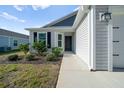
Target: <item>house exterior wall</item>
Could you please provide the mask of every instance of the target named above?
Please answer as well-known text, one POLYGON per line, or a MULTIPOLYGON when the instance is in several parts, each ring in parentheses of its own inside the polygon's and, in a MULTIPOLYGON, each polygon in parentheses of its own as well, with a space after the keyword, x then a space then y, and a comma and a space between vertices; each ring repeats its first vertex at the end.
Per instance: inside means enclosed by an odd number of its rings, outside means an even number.
POLYGON ((51 47, 55 47, 56 46, 55 42, 56 44, 56 35, 55 37, 56 32, 51 32, 51 47))
POLYGON ((96 52, 95 50, 96 54, 96 70, 108 70, 108 24, 105 20, 105 22, 101 22, 99 19, 99 13, 103 13, 108 11, 108 6, 104 6, 100 5, 101 6, 96 6, 96 52))
MULTIPOLYGON (((30 42, 28 40, 30 39, 26 39, 18 37, 14 37, 10 36, 0 35, 0 43, 1 41, 0 47, 6 47, 4 48, 11 47, 12 51, 13 49, 17 49, 18 48, 20 44, 28 44, 30 42), (14 40, 17 40, 17 46, 14 46, 14 40)), ((0 50, 0 51, 4 51, 5 50, 0 50)))
POLYGON ((89 33, 88 29, 89 30, 88 28, 89 24, 88 23, 89 19, 89 15, 86 15, 84 19, 82 20, 80 24, 76 30, 76 34, 75 32, 76 36, 76 55, 77 55, 87 64, 88 64, 89 67, 89 42, 88 44, 89 40, 89 35, 88 37, 89 33))
MULTIPOLYGON (((64 36, 64 33, 60 32, 62 33, 58 32, 51 32, 51 48, 54 47, 58 47, 58 34, 62 34, 64 36)), ((33 34, 35 32, 37 32, 37 40, 40 40, 38 38, 38 34, 41 33, 46 33, 44 32, 40 31, 42 32, 36 31, 30 31, 30 35, 29 39, 30 37, 29 43, 30 41, 30 51, 34 51, 32 47, 33 45, 34 40, 33 37, 34 37, 33 34)), ((65 45, 61 46, 64 47, 64 46, 65 45)), ((65 37, 63 37, 63 38, 64 38, 65 37)), ((63 41, 64 41, 64 40, 63 39, 63 41)))
POLYGON ((29 42, 29 40, 27 39, 15 37, 8 37, 10 38, 9 42, 10 40, 10 47, 13 49, 18 49, 19 45, 22 44, 28 44, 29 42), (17 40, 18 43, 17 46, 14 46, 14 40, 17 40))
POLYGON ((0 36, 0 47, 9 46, 9 37, 1 35, 0 36))
POLYGON ((124 48, 124 14, 123 9, 124 11, 124 7, 122 4, 122 6, 117 5, 115 6, 111 6, 109 7, 110 11, 111 13, 112 11, 112 22, 110 23, 113 27, 112 32, 112 37, 113 35, 112 39, 113 43, 112 41, 113 48, 112 49, 113 57, 112 55, 113 61, 112 59, 113 63, 113 67, 116 68, 124 68, 124 50, 123 52, 124 48))

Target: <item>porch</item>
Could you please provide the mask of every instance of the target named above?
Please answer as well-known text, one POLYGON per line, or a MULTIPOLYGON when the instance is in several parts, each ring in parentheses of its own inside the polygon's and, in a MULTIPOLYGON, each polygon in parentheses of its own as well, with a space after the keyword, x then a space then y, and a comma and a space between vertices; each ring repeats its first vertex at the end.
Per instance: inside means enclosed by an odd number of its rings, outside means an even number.
POLYGON ((45 41, 46 45, 50 51, 52 47, 59 47, 63 48, 63 51, 71 51, 75 52, 75 31, 70 27, 50 27, 48 28, 37 28, 31 29, 30 34, 30 40, 29 38, 30 42, 30 48, 32 52, 31 46, 32 46, 34 42, 39 41, 45 41))

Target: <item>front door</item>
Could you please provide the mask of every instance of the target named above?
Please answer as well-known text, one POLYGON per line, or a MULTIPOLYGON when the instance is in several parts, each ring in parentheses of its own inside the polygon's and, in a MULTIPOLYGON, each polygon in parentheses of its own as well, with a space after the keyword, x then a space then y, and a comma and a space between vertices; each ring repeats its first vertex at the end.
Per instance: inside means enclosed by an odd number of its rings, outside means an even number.
POLYGON ((72 51, 72 36, 65 36, 65 51, 72 51))

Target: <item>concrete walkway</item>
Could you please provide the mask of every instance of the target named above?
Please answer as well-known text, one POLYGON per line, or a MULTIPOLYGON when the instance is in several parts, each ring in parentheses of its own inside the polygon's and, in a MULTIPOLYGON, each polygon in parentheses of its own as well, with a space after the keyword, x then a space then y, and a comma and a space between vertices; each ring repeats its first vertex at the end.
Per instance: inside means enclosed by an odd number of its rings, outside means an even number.
POLYGON ((91 72, 89 71, 87 66, 82 60, 72 53, 67 53, 67 51, 64 55, 63 60, 61 66, 60 72, 57 85, 57 88, 109 88, 114 87, 112 88, 120 87, 124 87, 124 72, 111 72, 103 71, 91 72))

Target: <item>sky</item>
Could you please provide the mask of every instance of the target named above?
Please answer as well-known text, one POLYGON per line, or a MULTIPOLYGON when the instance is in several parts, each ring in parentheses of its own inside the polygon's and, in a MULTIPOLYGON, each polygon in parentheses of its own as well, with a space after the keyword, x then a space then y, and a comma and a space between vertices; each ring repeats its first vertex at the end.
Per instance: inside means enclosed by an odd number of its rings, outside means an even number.
POLYGON ((20 33, 29 35, 29 32, 23 29, 26 29, 24 28, 36 27, 40 27, 49 23, 70 13, 77 10, 80 7, 77 5, 54 5, 56 6, 52 5, 53 6, 47 5, 29 5, 25 6, 13 5, 0 5, 0 28, 6 29, 12 31, 20 33))

